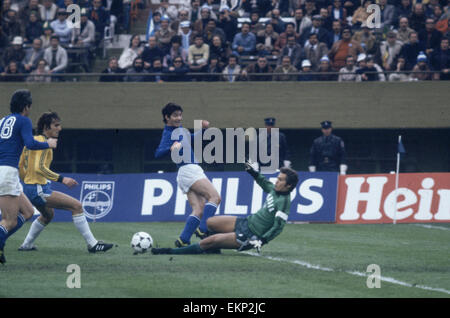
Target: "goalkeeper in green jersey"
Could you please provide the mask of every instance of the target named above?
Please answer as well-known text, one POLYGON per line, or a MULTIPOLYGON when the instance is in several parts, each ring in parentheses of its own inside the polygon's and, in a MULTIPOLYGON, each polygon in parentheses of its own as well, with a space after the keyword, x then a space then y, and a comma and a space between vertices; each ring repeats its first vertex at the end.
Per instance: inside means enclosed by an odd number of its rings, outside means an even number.
POLYGON ((214 253, 221 249, 236 249, 240 251, 248 250, 254 248, 259 252, 262 246, 272 240, 281 233, 288 218, 290 210, 290 192, 295 189, 298 182, 298 175, 294 170, 285 167, 281 168, 275 184, 269 181, 255 170, 250 163, 245 163, 245 170, 252 176, 263 190, 268 193, 266 200, 262 208, 256 213, 247 217, 225 216, 215 216, 208 219, 207 224, 209 236, 197 243, 184 247, 174 249, 170 248, 154 248, 151 250, 152 254, 191 254, 214 253))

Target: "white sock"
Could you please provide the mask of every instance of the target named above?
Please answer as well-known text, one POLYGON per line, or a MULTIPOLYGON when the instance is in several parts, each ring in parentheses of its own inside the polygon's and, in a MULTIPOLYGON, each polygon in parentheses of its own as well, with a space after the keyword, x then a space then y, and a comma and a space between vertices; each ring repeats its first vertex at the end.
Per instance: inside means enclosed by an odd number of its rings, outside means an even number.
POLYGON ((86 218, 84 214, 81 214, 73 216, 73 221, 75 226, 83 237, 88 245, 88 246, 92 247, 93 246, 98 242, 93 235, 91 231, 88 223, 86 218))
POLYGON ((33 244, 36 239, 40 234, 45 227, 46 225, 39 222, 38 218, 36 218, 31 225, 31 226, 27 235, 23 243, 22 244, 23 247, 27 248, 31 248, 34 244, 33 244))

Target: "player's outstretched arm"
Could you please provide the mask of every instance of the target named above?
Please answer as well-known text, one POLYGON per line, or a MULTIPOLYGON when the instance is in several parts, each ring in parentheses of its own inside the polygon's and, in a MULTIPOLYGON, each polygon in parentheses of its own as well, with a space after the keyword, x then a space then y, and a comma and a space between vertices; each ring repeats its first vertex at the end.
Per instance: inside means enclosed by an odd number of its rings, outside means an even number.
POLYGON ((245 170, 254 178, 257 183, 263 190, 264 191, 268 193, 272 191, 274 187, 274 184, 266 179, 266 178, 257 171, 255 170, 254 163, 247 161, 245 164, 245 170))

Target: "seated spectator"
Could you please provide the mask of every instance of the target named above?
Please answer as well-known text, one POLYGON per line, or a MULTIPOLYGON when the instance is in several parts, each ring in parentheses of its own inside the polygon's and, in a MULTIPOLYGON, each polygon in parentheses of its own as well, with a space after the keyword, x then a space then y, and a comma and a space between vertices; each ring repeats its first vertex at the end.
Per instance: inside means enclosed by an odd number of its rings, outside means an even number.
POLYGON ((238 26, 237 19, 232 15, 231 14, 230 8, 227 6, 223 6, 220 10, 217 25, 217 27, 221 28, 225 33, 226 37, 226 42, 231 43, 232 43, 233 40, 238 30, 238 26))
POLYGON ((433 19, 431 18, 427 18, 426 21, 425 28, 418 32, 419 40, 420 44, 421 42, 422 47, 425 47, 425 53, 429 56, 433 51, 434 50, 439 48, 441 39, 442 37, 442 33, 436 30, 435 27, 435 23, 433 19))
POLYGON ((238 57, 235 55, 231 55, 228 59, 228 64, 224 69, 222 72, 223 76, 222 77, 224 81, 231 82, 239 81, 240 79, 240 75, 242 70, 240 65, 238 63, 238 57))
POLYGON ((176 35, 176 33, 169 28, 169 19, 166 17, 162 17, 161 20, 161 26, 159 30, 155 32, 154 36, 156 40, 158 47, 160 48, 164 55, 165 55, 169 52, 170 46, 170 42, 172 38, 172 37, 176 35))
POLYGON ((410 34, 409 41, 408 43, 404 44, 401 50, 400 55, 402 55, 405 59, 405 66, 406 70, 412 70, 412 69, 416 63, 416 61, 417 57, 422 50, 423 52, 425 48, 420 44, 418 40, 418 36, 417 32, 414 32, 410 34))
POLYGON ((217 17, 213 17, 211 8, 207 5, 203 5, 201 8, 200 13, 201 18, 196 21, 195 22, 193 26, 193 30, 200 34, 202 34, 205 29, 207 24, 211 18, 216 19, 217 19, 217 17))
POLYGON ((210 47, 210 51, 209 55, 210 57, 214 55, 218 58, 218 65, 221 69, 222 68, 227 64, 228 60, 228 58, 231 54, 231 50, 226 44, 222 42, 221 36, 215 35, 212 40, 212 44, 210 47))
POLYGON ((38 61, 36 69, 33 70, 27 78, 26 81, 29 82, 42 82, 47 83, 51 82, 51 76, 43 76, 50 74, 49 66, 48 65, 45 59, 44 60, 43 58, 38 61))
POLYGON ((94 23, 96 32, 96 43, 99 43, 104 37, 105 27, 110 25, 110 15, 109 13, 103 5, 101 0, 93 0, 92 2, 92 6, 89 19, 90 20, 94 23))
POLYGON ((13 38, 18 36, 22 37, 23 36, 21 23, 17 16, 17 12, 11 9, 10 9, 5 12, 5 15, 1 18, 1 23, 3 30, 3 32, 7 35, 9 39, 13 39, 13 38))
POLYGON ((253 55, 256 49, 256 36, 250 32, 250 24, 246 22, 242 24, 241 32, 236 34, 233 41, 232 46, 233 54, 240 55, 253 55))
POLYGON ((392 73, 388 76, 388 80, 391 81, 400 81, 404 82, 407 81, 411 81, 411 78, 408 72, 406 71, 405 66, 405 58, 401 56, 398 56, 396 63, 395 68, 391 68, 396 71, 396 73, 392 73))
MULTIPOLYGON (((355 82, 357 79, 357 73, 356 75, 357 68, 355 65, 355 60, 353 56, 347 56, 346 63, 346 65, 339 70, 340 75, 339 73, 338 81, 341 82, 355 82)), ((364 58, 365 60, 365 55, 364 58)))
POLYGON ((160 5, 160 6, 155 10, 161 14, 161 17, 167 16, 170 20, 175 20, 178 16, 178 10, 176 6, 175 5, 171 5, 169 4, 169 0, 161 0, 160 5))
POLYGON ((140 43, 141 43, 139 35, 133 35, 130 40, 130 42, 129 47, 124 49, 118 61, 118 64, 119 68, 126 70, 132 66, 134 61, 137 57, 141 55, 144 49, 141 47, 140 43))
POLYGON ((362 67, 356 71, 359 75, 361 81, 379 81, 380 79, 377 68, 374 66, 375 62, 373 57, 369 56, 368 55, 365 62, 365 66, 362 67))
POLYGON ((25 55, 25 51, 23 47, 23 41, 22 37, 18 36, 16 36, 11 43, 11 46, 10 46, 4 51, 2 59, 3 65, 6 66, 12 61, 15 61, 19 64, 15 65, 20 69, 21 67, 20 62, 24 59, 25 55))
POLYGON ((345 65, 345 61, 348 55, 352 55, 355 59, 359 53, 365 53, 358 41, 352 40, 351 28, 345 27, 342 32, 342 39, 334 44, 330 51, 328 55, 331 61, 334 68, 339 69, 345 65))
POLYGON ((267 58, 264 56, 259 56, 256 63, 253 63, 246 67, 247 68, 242 71, 242 78, 243 80, 254 81, 271 81, 272 79, 272 75, 273 71, 272 67, 268 64, 267 58), (268 74, 266 75, 255 75, 257 74, 268 74))
POLYGON ((372 29, 367 26, 367 23, 363 23, 361 26, 361 30, 355 32, 352 38, 355 41, 359 43, 364 50, 366 54, 375 54, 377 50, 378 46, 377 40, 372 29))
POLYGON ((325 56, 320 59, 320 63, 317 72, 320 73, 324 73, 315 75, 315 80, 320 81, 336 81, 337 79, 337 75, 335 74, 328 74, 331 73, 336 72, 336 70, 332 68, 329 58, 325 56))
POLYGON ((150 69, 149 68, 149 73, 154 73, 154 75, 151 75, 148 79, 148 81, 152 82, 156 82, 161 83, 159 82, 164 82, 163 77, 163 69, 162 60, 159 58, 155 58, 152 63, 152 65, 150 69))
POLYGON ((118 59, 115 57, 111 57, 108 62, 108 67, 102 71, 102 74, 111 74, 108 76, 104 75, 100 76, 99 81, 102 82, 121 82, 124 80, 124 76, 125 70, 120 68, 119 66, 118 59), (111 75, 113 74, 118 74, 116 75, 111 75))
POLYGON ((313 81, 314 79, 313 75, 311 74, 312 72, 311 66, 312 66, 310 61, 306 59, 302 61, 301 67, 301 71, 299 76, 298 77, 298 81, 313 81))
POLYGON ((221 42, 224 43, 226 42, 226 36, 223 30, 217 27, 216 25, 216 21, 214 19, 210 19, 207 23, 203 32, 203 36, 204 42, 210 46, 212 45, 212 43, 213 37, 217 36, 220 37, 221 42))
MULTIPOLYGON (((10 42, 7 35, 3 32, 3 28, 1 24, 0 27, 0 58, 2 57, 4 52, 9 45, 9 41, 10 42)), ((1 67, 2 63, 0 60, 0 65, 1 67)))
MULTIPOLYGON (((340 21, 336 20, 332 22, 332 29, 331 27, 332 32, 330 34, 330 42, 332 46, 333 44, 341 39, 342 26, 340 21)), ((356 32, 355 35, 356 37, 356 34, 359 32, 356 32)))
POLYGON ((22 64, 25 72, 28 73, 32 71, 37 68, 38 65, 37 65, 39 61, 43 59, 44 54, 44 50, 42 47, 42 41, 39 39, 41 38, 37 38, 33 40, 32 47, 26 50, 24 59, 22 60, 22 64))
POLYGON ((395 31, 397 31, 397 39, 405 44, 406 43, 409 41, 409 37, 412 32, 416 32, 414 30, 409 27, 409 21, 407 17, 401 17, 399 20, 399 28, 395 31))
POLYGON ((291 59, 288 55, 284 55, 281 59, 281 64, 276 67, 273 73, 274 73, 273 77, 273 81, 296 81, 298 76, 296 74, 292 75, 292 73, 298 73, 298 71, 296 67, 292 65, 291 60, 291 59))
POLYGON ((173 62, 173 65, 170 65, 165 71, 167 76, 165 76, 167 82, 177 82, 190 81, 190 77, 186 74, 189 72, 189 67, 186 65, 181 57, 176 57, 173 62))
POLYGON ((310 34, 313 33, 317 34, 318 41, 326 44, 329 49, 331 46, 331 39, 330 32, 324 28, 322 26, 322 17, 319 15, 315 15, 312 19, 312 23, 311 27, 305 29, 300 37, 300 43, 303 47, 308 43, 306 43, 309 38, 310 34))
POLYGON ((190 9, 190 19, 191 25, 195 25, 193 24, 199 19, 201 19, 201 15, 200 13, 201 9, 200 4, 200 0, 191 0, 190 9))
POLYGON ((41 18, 40 13, 40 9, 39 0, 29 0, 27 4, 19 11, 19 19, 22 21, 28 21, 30 16, 31 12, 35 12, 37 16, 37 21, 43 22, 42 21, 43 19, 41 18))
POLYGON ((281 33, 279 38, 275 44, 275 48, 276 47, 281 50, 283 48, 284 48, 287 42, 287 38, 290 36, 294 36, 296 39, 300 37, 299 36, 295 31, 295 25, 291 22, 289 22, 285 24, 286 26, 285 31, 282 33, 281 33), (284 41, 280 40, 283 39, 284 39, 284 41))
MULTIPOLYGON (((304 16, 303 11, 301 8, 297 8, 294 14, 295 22, 296 28, 295 26, 295 31, 299 36, 300 37, 303 33, 305 29, 310 27, 312 24, 312 22, 310 18, 306 16, 304 16)), ((296 39, 299 40, 300 38, 296 39)))
POLYGON ((272 9, 267 16, 270 17, 270 22, 268 23, 272 24, 275 31, 276 32, 280 34, 284 32, 285 30, 285 24, 281 18, 280 14, 280 10, 276 9, 272 9))
POLYGON ((58 7, 54 2, 53 0, 42 0, 42 5, 39 5, 39 10, 40 16, 43 22, 48 21, 49 23, 54 20, 56 19, 57 11, 58 11, 58 7))
POLYGON ((347 18, 347 12, 346 8, 344 8, 342 4, 342 0, 333 0, 331 5, 328 6, 328 11, 330 16, 335 20, 341 21, 341 23, 345 23, 347 18))
POLYGON ((437 50, 433 51, 431 55, 430 62, 432 68, 435 72, 433 78, 436 80, 450 80, 450 58, 449 39, 444 37, 441 41, 440 48, 437 50))
POLYGON ((181 6, 178 11, 178 15, 175 19, 171 19, 170 28, 178 34, 181 32, 180 23, 184 21, 188 21, 189 23, 189 10, 185 7, 181 6))
POLYGON ((322 42, 318 42, 318 38, 316 33, 311 33, 309 37, 309 39, 305 45, 304 50, 304 56, 308 61, 311 65, 312 70, 317 70, 320 60, 323 56, 328 55, 328 49, 326 44, 322 42))
POLYGON ((311 20, 313 16, 319 13, 315 3, 317 1, 315 0, 305 0, 303 5, 302 8, 305 16, 309 17, 311 20))
POLYGON ((73 28, 71 23, 67 20, 68 14, 65 10, 66 9, 59 9, 57 15, 57 19, 51 22, 50 25, 51 26, 53 30, 55 35, 58 36, 60 43, 61 44, 65 45, 70 43, 72 36, 72 30, 73 28))
MULTIPOLYGON (((265 25, 258 20, 260 20, 259 12, 255 10, 256 11, 252 11, 250 15, 250 32, 254 33, 256 35, 265 29, 265 25)), ((269 24, 272 26, 272 31, 273 29, 273 27, 269 22, 266 26, 269 24)))
POLYGON ((188 21, 184 21, 180 23, 180 30, 181 30, 179 34, 181 36, 181 40, 182 48, 187 52, 189 48, 193 43, 194 45, 194 39, 197 34, 197 32, 193 31, 190 27, 191 23, 188 21))
POLYGON ((362 5, 357 8, 354 12, 352 18, 352 24, 356 29, 360 28, 363 23, 367 23, 367 20, 370 14, 367 10, 368 6, 374 3, 373 2, 372 0, 364 0, 363 2, 362 0, 362 5))
POLYGON ((149 27, 146 32, 146 39, 148 40, 149 37, 154 36, 156 32, 160 29, 161 25, 161 14, 157 11, 153 12, 149 12, 151 13, 151 22, 150 22, 148 27, 149 27))
POLYGON ((428 64, 428 60, 426 56, 423 52, 420 52, 418 56, 417 57, 417 64, 413 67, 411 77, 415 80, 423 81, 432 79, 431 73, 429 73, 430 69, 430 68, 428 64))
MULTIPOLYGON (((411 0, 401 0, 399 5, 396 6, 396 11, 397 11, 396 15, 401 18, 404 17, 409 17, 412 13, 412 7, 411 0)), ((406 42, 408 39, 408 37, 406 37, 406 42)))
POLYGON ((144 62, 142 58, 137 56, 133 62, 133 63, 132 67, 128 68, 127 72, 126 70, 126 75, 124 79, 125 82, 145 82, 149 81, 150 77, 145 75, 149 73, 148 72, 144 67, 144 62))
POLYGON ((383 66, 384 70, 391 71, 391 66, 397 57, 400 53, 403 43, 397 40, 397 34, 393 31, 389 31, 387 34, 387 40, 382 42, 377 51, 375 58, 377 62, 383 66))
POLYGON ((274 31, 272 24, 268 23, 263 30, 259 31, 256 35, 257 50, 260 52, 262 51, 271 52, 275 46, 275 43, 278 41, 279 35, 278 33, 274 31))
POLYGON ((208 81, 219 81, 221 80, 222 68, 219 64, 219 57, 215 55, 210 55, 210 57, 206 72, 207 73, 211 74, 211 76, 207 76, 205 80, 208 81))
POLYGON ((440 5, 436 5, 434 9, 434 14, 431 16, 436 22, 435 26, 436 30, 437 30, 443 34, 448 30, 448 24, 450 16, 450 10, 449 12, 450 7, 447 6, 447 10, 445 14, 443 10, 440 5))
MULTIPOLYGON (((287 56, 291 59, 291 63, 295 68, 295 66, 300 64, 303 55, 303 51, 301 45, 296 42, 295 37, 296 36, 289 36, 287 39, 287 45, 282 49, 280 53, 281 57, 287 56)), ((278 64, 282 64, 282 60, 280 57, 278 60, 278 64)), ((326 46, 325 49, 326 51, 326 46)))
MULTIPOLYGON (((322 20, 322 25, 325 29, 329 31, 332 30, 332 25, 333 21, 337 21, 331 17, 327 8, 324 7, 320 9, 320 11, 319 15, 321 16, 322 20)), ((341 20, 336 20, 339 21, 341 20)))
MULTIPOLYGON (((199 34, 195 36, 194 44, 189 47, 188 54, 188 65, 191 72, 205 72, 209 58, 209 45, 203 42, 203 37, 199 34)), ((197 81, 202 79, 200 77, 196 77, 197 81)))
POLYGON ((380 28, 383 29, 390 29, 395 23, 396 12, 394 5, 388 4, 388 0, 378 0, 378 4, 380 8, 381 20, 381 24, 380 28))
POLYGON ((0 77, 1 81, 8 82, 22 82, 26 79, 25 78, 20 72, 18 62, 11 60, 7 65, 4 72, 0 74, 0 77))
POLYGON ((40 38, 42 42, 42 48, 45 49, 49 47, 50 47, 51 36, 53 35, 53 29, 50 27, 48 22, 45 22, 43 26, 43 34, 40 38))
MULTIPOLYGON (((68 61, 67 51, 61 46, 59 40, 58 36, 54 35, 51 37, 50 46, 44 52, 44 58, 49 66, 50 70, 48 71, 52 74, 59 74, 64 73, 67 67, 68 61)), ((61 77, 53 77, 51 81, 61 81, 64 79, 61 77)))
POLYGON ((165 55, 165 54, 162 49, 158 46, 156 37, 155 36, 151 36, 148 40, 148 44, 144 49, 141 55, 142 58, 144 62, 144 68, 148 70, 151 66, 152 61, 157 58, 159 58, 163 59, 165 55))
POLYGON ((81 47, 92 48, 95 44, 95 26, 93 22, 89 20, 87 10, 83 8, 81 11, 80 22, 80 28, 73 28, 71 40, 72 45, 81 47))
POLYGON ((182 48, 181 43, 181 36, 177 35, 176 35, 172 37, 171 42, 170 48, 168 54, 166 54, 163 60, 163 67, 167 67, 172 64, 173 64, 173 60, 177 57, 181 57, 185 63, 187 60, 187 56, 188 54, 186 50, 182 48))
POLYGON ((29 19, 25 29, 25 43, 32 43, 34 39, 39 38, 43 33, 43 27, 42 23, 37 19, 39 19, 38 15, 36 11, 32 11, 29 16, 29 19))
POLYGON ((413 6, 413 10, 411 14, 408 18, 409 18, 409 23, 411 28, 417 32, 419 32, 424 29, 425 29, 425 23, 426 17, 424 8, 422 3, 417 3, 413 6))
POLYGON ((242 4, 241 8, 245 11, 245 15, 248 16, 254 11, 258 11, 260 17, 265 17, 270 10, 272 9, 270 0, 256 0, 254 1, 246 1, 242 2, 242 4))

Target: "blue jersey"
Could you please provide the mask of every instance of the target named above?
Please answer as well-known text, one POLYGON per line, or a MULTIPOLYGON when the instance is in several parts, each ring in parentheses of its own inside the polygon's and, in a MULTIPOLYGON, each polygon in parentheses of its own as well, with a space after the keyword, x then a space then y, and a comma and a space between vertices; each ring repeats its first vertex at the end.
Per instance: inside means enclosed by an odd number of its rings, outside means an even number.
POLYGON ((47 142, 39 142, 35 140, 32 134, 32 124, 30 119, 17 113, 13 113, 5 117, 0 120, 0 166, 4 165, 18 168, 19 159, 25 145, 28 149, 33 150, 47 149, 49 146, 47 142))
MULTIPOLYGON (((184 165, 194 163, 192 164, 197 164, 198 162, 195 157, 191 145, 193 144, 194 134, 184 135, 179 136, 178 140, 172 140, 171 137, 172 133, 177 127, 169 126, 165 125, 160 143, 158 147, 155 152, 155 158, 160 158, 171 153, 170 149, 174 142, 179 141, 177 142, 182 142, 183 137, 190 138, 190 141, 181 143, 184 146, 180 150, 179 154, 182 156, 185 150, 190 152, 190 162, 182 162, 177 164, 178 168, 184 165)), ((178 128, 182 129, 182 125, 178 128)))

